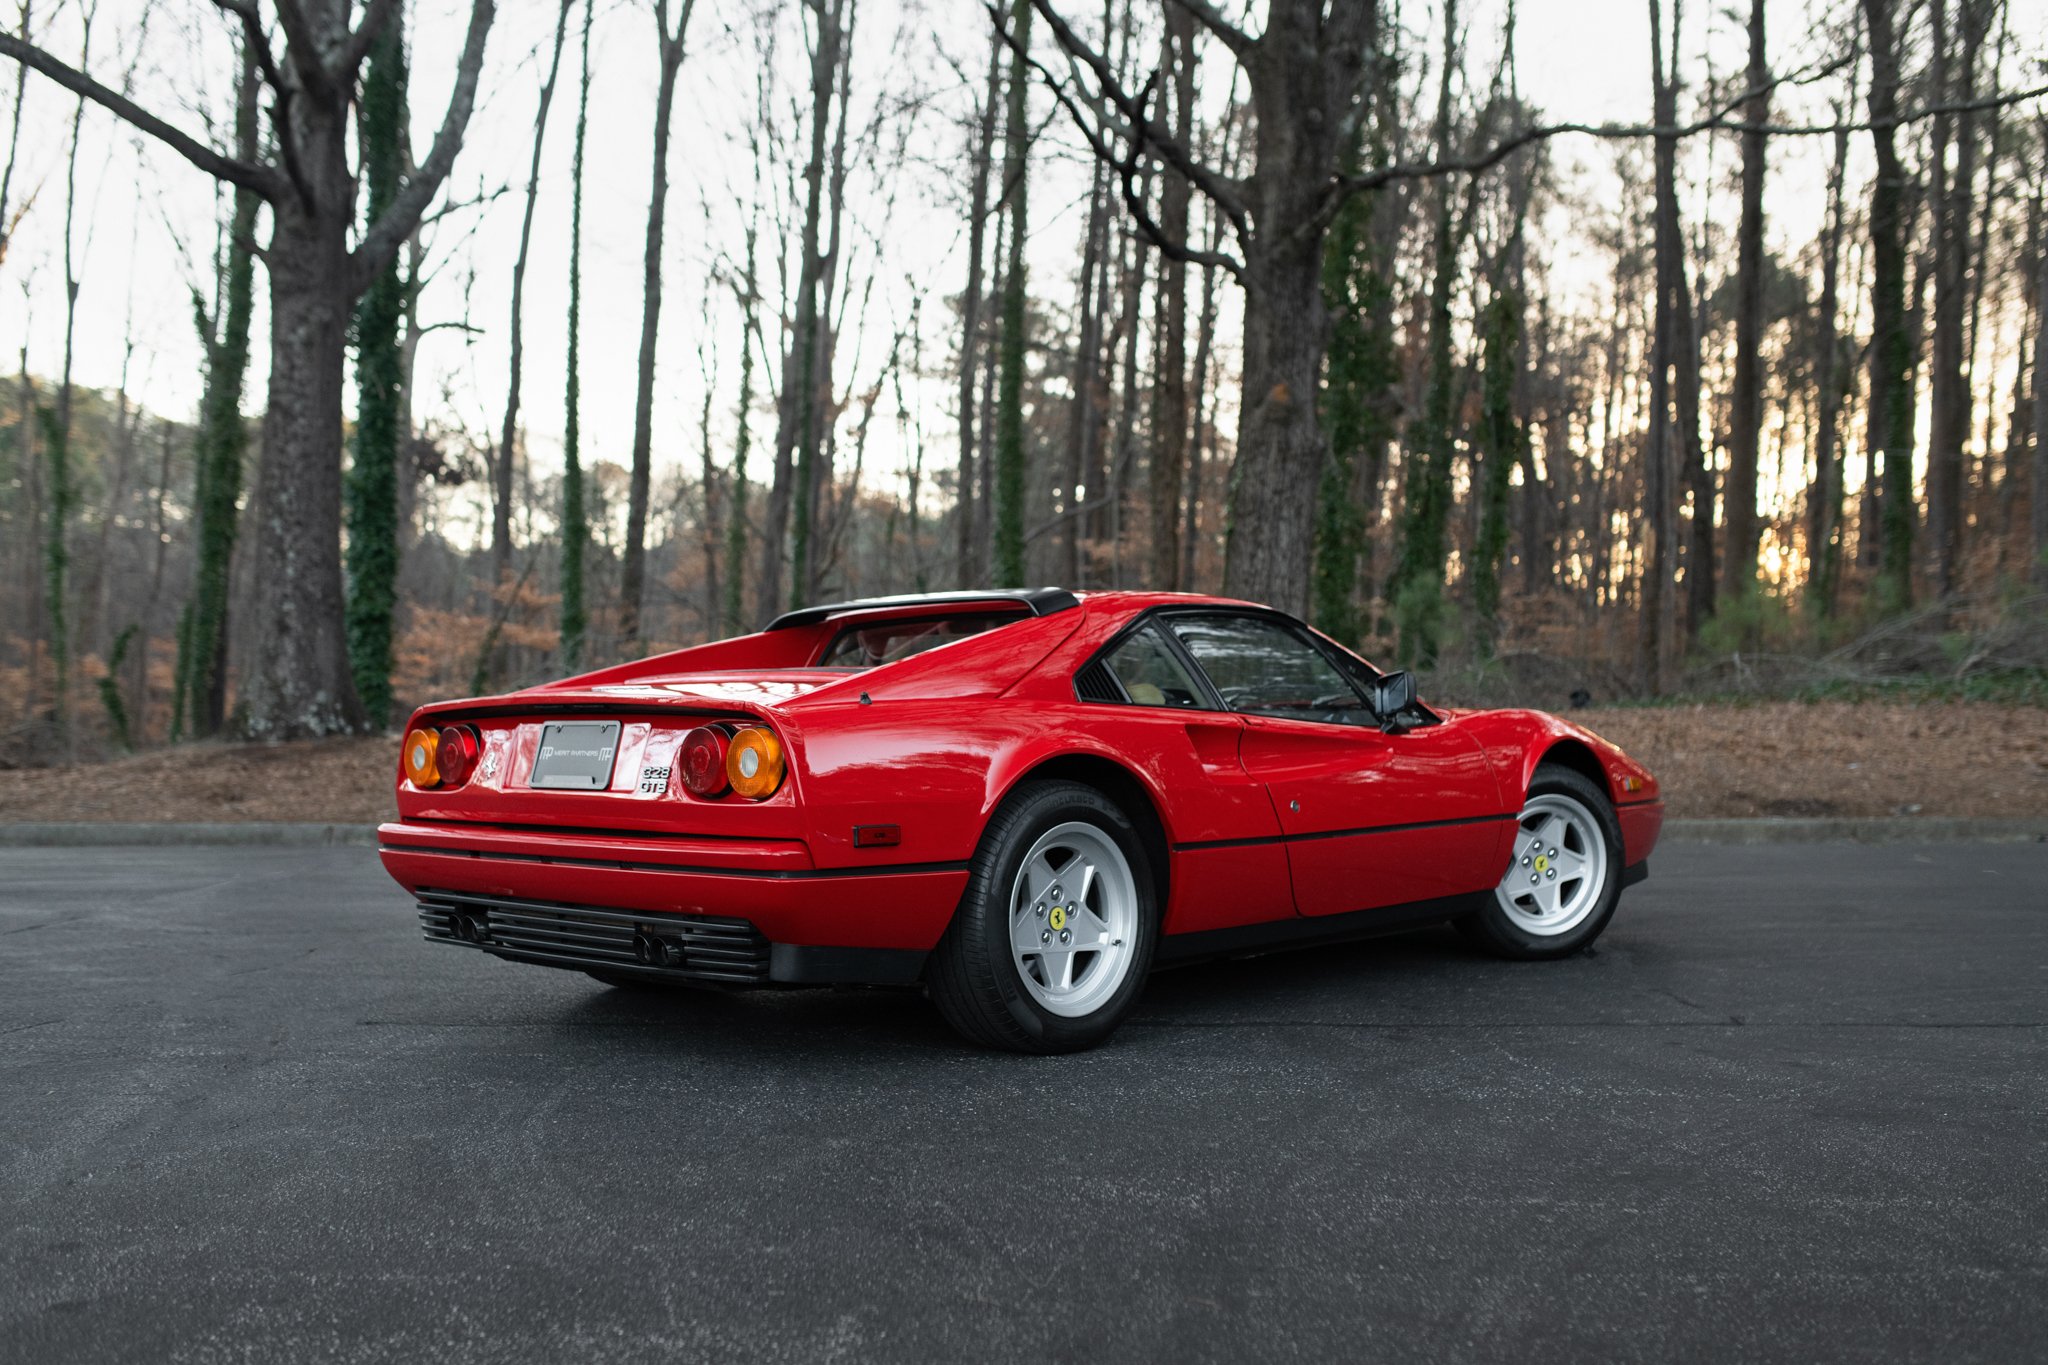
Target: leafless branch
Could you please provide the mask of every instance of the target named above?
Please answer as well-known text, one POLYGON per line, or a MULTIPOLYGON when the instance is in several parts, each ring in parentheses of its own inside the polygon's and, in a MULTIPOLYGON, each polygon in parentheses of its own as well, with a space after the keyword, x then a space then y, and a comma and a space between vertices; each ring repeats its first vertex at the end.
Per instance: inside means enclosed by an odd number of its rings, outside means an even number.
POLYGON ((1240 28, 1231 22, 1208 0, 1171 0, 1192 16, 1236 55, 1241 58, 1254 46, 1254 40, 1240 28))
POLYGON ((495 14, 494 0, 473 0, 470 24, 443 122, 427 157, 380 218, 371 225, 352 255, 351 267, 359 291, 385 267, 415 226, 452 168, 475 99, 487 36, 495 14))
MULTIPOLYGON (((1030 0, 1035 10, 1046 20, 1061 48, 1087 66, 1096 79, 1102 96, 1129 122, 1133 136, 1140 143, 1151 148, 1214 203, 1242 237, 1248 226, 1248 213, 1236 187, 1210 167, 1196 160, 1165 128, 1147 119, 1140 104, 1120 85, 1108 60, 1086 43, 1047 0, 1030 0)), ((1005 44, 1016 51, 1014 40, 1001 26, 999 13, 991 4, 989 12, 1003 34, 1005 44)))
POLYGON ((0 56, 11 58, 80 96, 98 104, 132 126, 164 143, 198 168, 222 180, 274 200, 284 187, 273 168, 245 162, 214 150, 116 92, 37 47, 10 34, 0 33, 0 56))

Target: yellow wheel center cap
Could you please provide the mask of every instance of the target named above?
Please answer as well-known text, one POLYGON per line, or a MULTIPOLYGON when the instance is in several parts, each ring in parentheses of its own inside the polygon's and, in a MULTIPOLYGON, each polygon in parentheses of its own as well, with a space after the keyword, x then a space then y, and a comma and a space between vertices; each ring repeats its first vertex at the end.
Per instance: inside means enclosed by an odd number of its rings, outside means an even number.
POLYGON ((1534 864, 1535 870, 1540 873, 1546 871, 1549 865, 1549 860, 1547 855, 1538 854, 1535 859, 1534 864))
POLYGON ((1067 911, 1065 907, 1056 905, 1051 908, 1049 918, 1050 927, 1055 931, 1064 931, 1067 921, 1067 911))

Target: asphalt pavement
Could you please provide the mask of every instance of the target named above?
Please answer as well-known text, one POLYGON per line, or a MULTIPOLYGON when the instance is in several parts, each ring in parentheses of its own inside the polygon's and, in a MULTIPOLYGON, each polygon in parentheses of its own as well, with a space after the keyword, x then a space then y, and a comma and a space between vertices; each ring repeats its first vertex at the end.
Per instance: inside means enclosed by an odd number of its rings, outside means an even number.
POLYGON ((1041 1060, 974 1051, 909 993, 823 992, 649 998, 419 940, 410 902, 361 848, 0 849, 0 1361, 631 1360, 2041 1360, 2048 1357, 2048 845, 1670 847, 1591 955, 1552 965, 1498 963, 1445 930, 1157 975, 1133 1022, 1096 1053, 1041 1060))

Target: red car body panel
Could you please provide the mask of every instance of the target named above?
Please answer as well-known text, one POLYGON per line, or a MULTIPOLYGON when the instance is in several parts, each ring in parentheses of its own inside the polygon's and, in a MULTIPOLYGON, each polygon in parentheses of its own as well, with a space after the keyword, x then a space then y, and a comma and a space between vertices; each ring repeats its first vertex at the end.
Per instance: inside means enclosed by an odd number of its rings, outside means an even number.
POLYGON ((500 900, 519 907, 589 907, 612 918, 694 916, 746 922, 775 948, 775 980, 910 980, 948 927, 988 820, 1018 782, 1047 771, 1111 784, 1156 846, 1167 942, 1450 901, 1488 890, 1500 879, 1534 767, 1547 758, 1573 764, 1606 786, 1622 822, 1626 865, 1639 870, 1656 842, 1662 807, 1655 779, 1611 745, 1561 719, 1530 711, 1442 711, 1442 723, 1393 733, 1356 725, 1080 700, 1074 678, 1116 634, 1153 609, 1261 610, 1220 598, 1121 592, 1091 594, 1041 616, 1016 596, 916 601, 800 615, 795 623, 514 693, 424 706, 411 725, 470 724, 483 740, 477 773, 454 790, 420 790, 398 775, 398 819, 378 831, 386 869, 421 900, 500 900), (767 725, 783 742, 788 775, 769 799, 695 798, 668 777, 685 733, 710 722, 767 725), (892 663, 858 671, 813 667, 842 630, 969 611, 1014 612, 1017 620, 892 663), (543 725, 560 718, 615 719, 621 727, 610 782, 602 791, 549 791, 528 785, 543 725), (856 828, 894 826, 895 842, 863 847, 856 828), (901 955, 885 968, 879 956, 829 957, 837 949, 901 955), (805 966, 803 950, 829 953, 805 966))

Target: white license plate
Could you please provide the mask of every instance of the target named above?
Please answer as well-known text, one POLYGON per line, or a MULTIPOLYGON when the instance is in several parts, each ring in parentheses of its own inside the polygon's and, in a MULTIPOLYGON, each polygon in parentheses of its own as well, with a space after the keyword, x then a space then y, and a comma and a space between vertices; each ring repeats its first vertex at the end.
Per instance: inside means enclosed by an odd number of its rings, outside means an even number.
POLYGON ((620 727, 619 722, 565 722, 544 724, 529 783, 534 788, 582 790, 601 790, 608 787, 619 743, 620 727))

